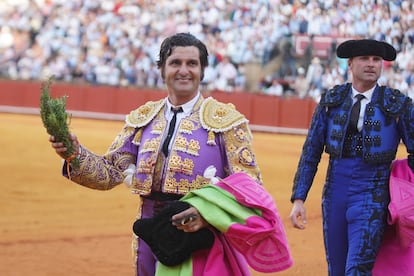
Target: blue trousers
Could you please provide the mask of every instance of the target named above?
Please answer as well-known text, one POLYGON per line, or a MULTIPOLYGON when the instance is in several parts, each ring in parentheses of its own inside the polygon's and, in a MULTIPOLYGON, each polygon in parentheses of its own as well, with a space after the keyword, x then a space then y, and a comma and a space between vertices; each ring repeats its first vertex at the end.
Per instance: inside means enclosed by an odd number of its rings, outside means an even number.
POLYGON ((390 164, 367 164, 360 158, 346 158, 342 159, 330 159, 322 200, 322 207, 324 239, 329 276, 360 275, 370 275, 378 252, 387 222, 387 209, 389 202, 389 191, 388 186, 390 170, 390 164))

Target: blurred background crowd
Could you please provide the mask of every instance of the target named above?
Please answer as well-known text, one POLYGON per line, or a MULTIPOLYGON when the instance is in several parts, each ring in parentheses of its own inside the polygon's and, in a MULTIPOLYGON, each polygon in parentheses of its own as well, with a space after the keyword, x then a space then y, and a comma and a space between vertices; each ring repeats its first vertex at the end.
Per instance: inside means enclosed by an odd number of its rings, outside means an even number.
POLYGON ((410 0, 402 1, 366 0, 211 0, 2 0, 0 6, 0 78, 16 80, 42 80, 53 74, 58 81, 96 85, 127 86, 154 88, 162 88, 163 84, 155 64, 160 44, 165 37, 177 32, 190 32, 206 43, 210 54, 210 64, 205 73, 202 89, 226 91, 230 93, 241 91, 260 93, 282 96, 312 97, 317 101, 322 92, 336 84, 351 81, 347 71, 346 61, 336 58, 335 49, 340 39, 359 38, 371 38, 387 41, 395 47, 398 53, 396 61, 384 64, 384 71, 379 83, 399 89, 414 98, 414 2, 410 0), (327 54, 319 55, 313 42, 316 37, 330 38, 327 54), (298 38, 307 38, 305 47, 298 52, 298 38))

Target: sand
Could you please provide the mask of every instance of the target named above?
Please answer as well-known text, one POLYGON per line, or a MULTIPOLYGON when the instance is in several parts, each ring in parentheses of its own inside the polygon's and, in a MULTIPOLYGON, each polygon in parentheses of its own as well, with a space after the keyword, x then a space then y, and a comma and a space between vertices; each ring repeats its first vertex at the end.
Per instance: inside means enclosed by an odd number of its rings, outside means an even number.
MULTIPOLYGON (((132 264, 131 245, 131 227, 135 217, 139 198, 129 192, 126 186, 121 185, 109 191, 98 191, 85 188, 75 184, 60 175, 62 162, 52 149, 48 141, 48 137, 39 116, 0 113, 0 143, 2 151, 0 158, 1 191, 0 196, 0 275, 13 276, 29 275, 33 276, 62 275, 98 275, 103 276, 134 275, 132 264)), ((294 261, 293 267, 276 275, 326 275, 326 267, 323 248, 321 224, 320 203, 321 191, 327 163, 327 155, 323 156, 318 173, 306 204, 307 208, 308 222, 306 230, 301 231, 293 228, 288 220, 291 204, 289 200, 294 173, 305 137, 300 135, 260 133, 254 132, 254 148, 263 175, 265 188, 273 195, 280 213, 283 219, 294 261)), ((103 154, 123 125, 121 121, 107 121, 72 118, 71 128, 78 137, 81 143, 96 153, 103 154)), ((268 275, 252 271, 253 276, 268 275)))

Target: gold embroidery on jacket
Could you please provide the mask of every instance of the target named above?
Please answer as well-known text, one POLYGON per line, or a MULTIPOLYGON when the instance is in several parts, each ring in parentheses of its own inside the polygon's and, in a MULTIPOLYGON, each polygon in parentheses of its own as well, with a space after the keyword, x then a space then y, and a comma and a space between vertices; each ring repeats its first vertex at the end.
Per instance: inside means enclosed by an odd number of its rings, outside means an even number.
POLYGON ((261 176, 255 158, 254 154, 251 147, 252 136, 246 124, 242 124, 236 127, 229 131, 223 133, 224 138, 225 140, 227 156, 230 166, 230 170, 234 173, 243 171, 259 181, 262 182, 261 176))
MULTIPOLYGON (((228 173, 243 171, 247 173, 256 179, 261 180, 260 174, 255 163, 255 159, 250 147, 251 135, 247 127, 248 120, 230 104, 221 103, 211 98, 206 99, 200 98, 196 105, 192 114, 188 118, 184 118, 180 123, 175 140, 173 143, 166 170, 165 180, 163 184, 163 191, 169 193, 184 194, 192 190, 200 188, 209 183, 209 180, 199 175, 191 177, 194 173, 195 164, 191 158, 180 157, 176 152, 182 152, 194 156, 199 156, 201 142, 211 146, 215 145, 216 135, 222 135, 225 142, 227 158, 229 162, 230 166, 228 173), (207 141, 199 141, 182 134, 191 134, 202 126, 207 132, 207 141), (183 178, 179 179, 177 174, 184 174, 190 176, 190 180, 183 178)), ((140 110, 146 112, 139 112, 142 120, 150 122, 149 118, 159 120, 153 123, 151 133, 160 135, 156 145, 150 141, 146 141, 144 146, 141 146, 140 150, 150 151, 156 148, 155 152, 158 152, 162 135, 166 127, 166 122, 163 117, 162 108, 166 102, 162 102, 162 106, 155 104, 151 105, 154 109, 158 109, 158 113, 155 114, 145 109, 140 110)), ((135 188, 142 194, 147 194, 151 189, 156 177, 153 174, 156 160, 151 157, 146 160, 140 160, 138 168, 142 167, 141 171, 145 174, 146 180, 142 183, 136 183, 135 188)), ((142 125, 144 121, 139 121, 135 117, 129 118, 128 124, 136 126, 142 125)))
POLYGON ((132 143, 138 146, 139 146, 141 142, 142 132, 142 128, 139 128, 136 134, 135 135, 133 140, 132 143))
POLYGON ((184 137, 180 136, 176 138, 175 142, 174 140, 173 148, 172 149, 177 151, 182 152, 195 156, 199 156, 200 145, 198 140, 192 139, 189 141, 184 137))
POLYGON ((192 121, 185 119, 183 119, 180 124, 180 127, 178 131, 180 133, 192 134, 192 131, 196 129, 196 127, 192 121))
POLYGON ((172 153, 174 152, 170 152, 171 156, 169 160, 169 170, 175 172, 180 172, 181 157, 175 154, 172 153))
POLYGON ((146 159, 142 158, 141 158, 138 163, 137 171, 138 173, 151 174, 153 171, 154 166, 156 161, 153 154, 146 159))
POLYGON ((191 175, 193 174, 194 164, 193 160, 188 158, 185 158, 182 165, 181 170, 182 173, 187 175, 191 175))
POLYGON ((184 160, 178 155, 172 152, 172 156, 170 157, 169 164, 169 171, 172 172, 178 173, 182 173, 186 175, 192 175, 193 173, 194 165, 194 161, 188 158, 184 158, 184 160))
POLYGON ((81 155, 79 156, 80 164, 78 169, 73 169, 71 173, 72 181, 86 187, 99 190, 109 190, 122 183, 123 183, 124 176, 122 172, 126 169, 130 163, 134 162, 136 156, 132 154, 113 152, 109 152, 104 157, 98 156, 91 152, 86 148, 82 148, 81 155), (107 165, 108 160, 112 160, 113 164, 112 166, 107 165))
POLYGON ((246 167, 251 166, 251 165, 254 160, 253 154, 249 149, 245 148, 241 150, 240 155, 240 160, 241 164, 245 165, 246 167))
POLYGON ((216 145, 215 138, 215 133, 213 131, 209 131, 208 133, 208 137, 207 144, 210 145, 216 145))
POLYGON ((165 105, 165 99, 161 99, 163 100, 155 101, 150 101, 134 110, 130 112, 130 114, 126 116, 126 120, 125 120, 127 125, 132 127, 137 128, 145 126, 156 116, 165 105))
POLYGON ((192 138, 188 144, 188 148, 187 153, 194 156, 199 156, 200 146, 199 141, 192 138))
POLYGON ((156 134, 161 135, 165 129, 167 124, 166 125, 166 121, 162 120, 160 120, 154 124, 152 130, 151 129, 151 134, 156 134))
POLYGON ((237 128, 236 132, 235 133, 236 135, 235 136, 240 142, 244 142, 244 141, 248 140, 248 135, 244 129, 242 128, 237 128))
POLYGON ((141 153, 150 152, 156 152, 158 149, 160 142, 160 137, 156 137, 158 138, 153 138, 145 141, 142 146, 140 150, 141 153))
POLYGON ((230 103, 228 104, 222 103, 210 97, 205 99, 201 106, 200 111, 200 121, 203 127, 209 131, 222 132, 229 130, 243 123, 247 123, 248 121, 245 116, 235 109, 234 105, 230 103))
POLYGON ((198 189, 210 183, 210 180, 205 178, 202 176, 196 176, 195 180, 190 182, 186 179, 181 179, 178 181, 174 178, 170 172, 166 180, 165 191, 167 192, 181 194, 185 194, 189 192, 190 191, 198 189))
POLYGON ((140 179, 135 179, 135 180, 132 185, 131 190, 132 193, 141 194, 147 194, 151 190, 152 182, 152 178, 149 176, 151 175, 147 175, 145 180, 144 181, 140 181, 140 179))
POLYGON ((185 137, 181 136, 180 136, 176 138, 173 145, 173 149, 178 151, 185 152, 187 151, 187 139, 185 137))
POLYGON ((122 147, 126 140, 135 132, 135 128, 125 126, 121 131, 115 138, 113 142, 110 147, 109 146, 108 152, 113 152, 122 147))

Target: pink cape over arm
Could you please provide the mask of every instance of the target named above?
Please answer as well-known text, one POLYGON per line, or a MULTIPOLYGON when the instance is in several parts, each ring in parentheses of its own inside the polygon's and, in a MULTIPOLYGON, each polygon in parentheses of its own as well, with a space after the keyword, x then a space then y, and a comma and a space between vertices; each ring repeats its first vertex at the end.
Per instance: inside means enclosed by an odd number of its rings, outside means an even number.
MULTIPOLYGON (((207 201, 218 206, 225 206, 225 201, 235 201, 242 206, 257 210, 243 223, 232 222, 224 233, 217 233, 216 242, 211 249, 207 258, 205 256, 198 258, 196 254, 193 254, 193 271, 194 275, 249 275, 244 264, 246 261, 254 270, 267 273, 285 270, 292 266, 293 263, 288 245, 287 239, 283 225, 272 196, 260 185, 245 173, 235 173, 209 188, 217 190, 214 196, 208 196, 208 192, 203 194, 203 189, 197 190, 193 195, 202 197, 207 201), (211 273, 216 272, 217 274, 205 274, 206 269, 211 273), (221 260, 212 261, 217 258, 221 260), (226 262, 221 261, 227 258, 226 262), (256 214, 261 212, 261 216, 256 214)), ((217 223, 216 219, 208 222, 212 225, 217 223)), ((187 198, 189 204, 195 203, 187 198)), ((195 206, 203 214, 199 206, 195 206)), ((222 210, 226 212, 232 212, 229 210, 222 210)), ((230 214, 236 217, 237 214, 230 214)))
POLYGON ((216 236, 212 248, 197 251, 192 254, 192 258, 175 267, 168 267, 159 263, 156 272, 156 276, 188 276, 192 275, 203 276, 217 275, 224 276, 250 276, 249 264, 255 270, 268 273, 281 271, 290 268, 293 263, 283 225, 272 196, 259 184, 246 174, 242 173, 236 173, 222 180, 214 185, 209 185, 191 192, 182 199, 197 208, 202 215, 215 229, 212 229, 216 236))
POLYGON ((386 230, 376 262, 373 271, 373 276, 391 276, 395 275, 414 276, 414 174, 408 164, 407 159, 393 161, 390 179, 390 192, 391 200, 389 206, 389 225, 386 230))

